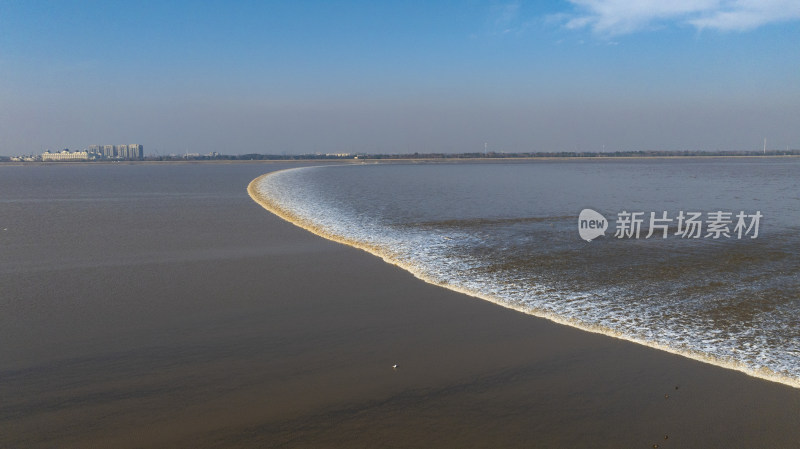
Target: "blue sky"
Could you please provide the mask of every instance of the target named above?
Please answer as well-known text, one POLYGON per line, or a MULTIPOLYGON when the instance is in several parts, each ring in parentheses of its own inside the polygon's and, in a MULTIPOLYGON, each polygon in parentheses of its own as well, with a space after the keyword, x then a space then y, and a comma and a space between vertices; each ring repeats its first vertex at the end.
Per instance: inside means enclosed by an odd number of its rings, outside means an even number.
POLYGON ((45 149, 80 149, 92 144, 142 143, 149 154, 217 151, 225 154, 260 153, 481 151, 485 142, 495 151, 727 150, 759 150, 766 136, 770 149, 800 148, 800 3, 795 0, 593 0, 510 2, 478 1, 180 2, 49 2, 0 0, 0 155, 39 153, 45 149))

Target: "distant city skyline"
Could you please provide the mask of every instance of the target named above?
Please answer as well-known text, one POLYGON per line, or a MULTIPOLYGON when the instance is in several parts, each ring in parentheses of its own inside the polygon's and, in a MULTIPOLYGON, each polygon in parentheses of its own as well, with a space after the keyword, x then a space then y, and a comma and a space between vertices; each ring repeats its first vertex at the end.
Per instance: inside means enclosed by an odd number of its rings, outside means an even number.
POLYGON ((717 0, 664 2, 652 0, 474 1, 459 2, 191 2, 5 2, 0 5, 0 155, 36 154, 68 148, 79 151, 96 142, 140 141, 147 155, 193 152, 234 154, 377 153, 483 152, 485 141, 490 152, 679 150, 760 150, 766 137, 769 150, 800 149, 800 2, 784 0, 717 0))

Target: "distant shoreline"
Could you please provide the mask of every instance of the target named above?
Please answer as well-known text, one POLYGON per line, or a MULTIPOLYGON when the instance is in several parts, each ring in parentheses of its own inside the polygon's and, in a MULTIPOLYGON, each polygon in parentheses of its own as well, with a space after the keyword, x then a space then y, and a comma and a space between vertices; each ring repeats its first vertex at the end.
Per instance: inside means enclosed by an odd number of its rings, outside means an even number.
POLYGON ((402 163, 407 162, 422 163, 429 162, 433 163, 450 162, 490 162, 494 163, 538 161, 643 160, 702 159, 772 159, 795 158, 800 157, 800 152, 799 154, 744 154, 738 155, 724 154, 694 155, 603 155, 525 156, 463 157, 459 155, 435 157, 401 157, 393 155, 358 158, 319 158, 298 156, 294 159, 193 159, 102 161, 0 161, 0 166, 61 165, 142 165, 165 164, 238 164, 305 163, 330 164, 343 163, 351 164, 372 163, 402 163))

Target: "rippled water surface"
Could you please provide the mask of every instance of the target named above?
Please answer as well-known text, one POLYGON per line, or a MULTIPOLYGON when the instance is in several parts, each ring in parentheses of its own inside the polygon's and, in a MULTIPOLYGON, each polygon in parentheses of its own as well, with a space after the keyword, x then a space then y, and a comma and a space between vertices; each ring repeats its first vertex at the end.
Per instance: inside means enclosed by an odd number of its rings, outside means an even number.
POLYGON ((365 248, 415 273, 421 278, 560 322, 630 340, 800 387, 800 205, 800 158, 766 159, 709 159, 554 161, 515 163, 392 164, 302 168, 284 171, 261 178, 257 185, 260 196, 284 217, 321 234, 365 248), (663 213, 674 219, 680 211, 715 212, 732 212, 734 229, 737 212, 762 213, 758 237, 683 239, 675 235, 677 222, 670 223, 669 238, 646 237, 650 212, 663 213), (587 243, 578 235, 578 215, 583 208, 595 209, 611 221, 606 236, 587 243), (614 238, 614 229, 620 211, 646 213, 640 238, 614 238))

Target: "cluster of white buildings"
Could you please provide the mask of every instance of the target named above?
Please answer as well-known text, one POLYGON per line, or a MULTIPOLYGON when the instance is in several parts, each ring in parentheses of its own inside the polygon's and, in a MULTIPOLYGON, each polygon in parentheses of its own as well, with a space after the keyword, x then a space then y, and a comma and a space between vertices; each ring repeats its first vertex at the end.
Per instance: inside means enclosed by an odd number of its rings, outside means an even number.
POLYGON ((24 161, 32 160, 51 161, 83 161, 107 159, 117 159, 132 160, 143 159, 143 146, 138 144, 131 144, 127 145, 90 145, 88 149, 73 152, 66 149, 59 152, 52 152, 48 150, 43 153, 39 159, 32 156, 22 156, 10 159, 15 160, 24 161))

